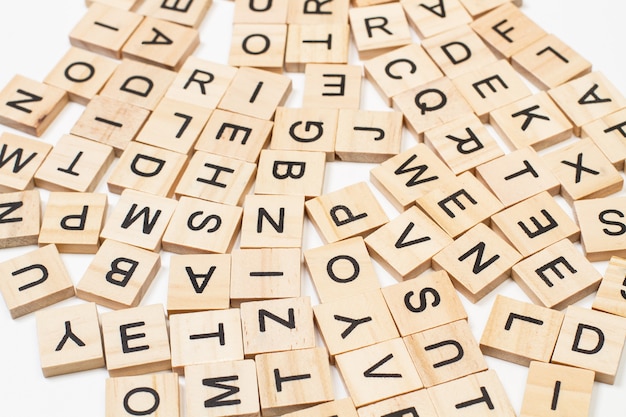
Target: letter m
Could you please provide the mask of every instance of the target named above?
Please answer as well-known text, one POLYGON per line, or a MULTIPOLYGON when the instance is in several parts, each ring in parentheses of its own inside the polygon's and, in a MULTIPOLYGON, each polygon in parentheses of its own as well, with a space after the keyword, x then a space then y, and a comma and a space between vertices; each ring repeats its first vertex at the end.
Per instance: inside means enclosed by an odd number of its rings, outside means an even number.
POLYGON ((7 157, 7 151, 8 147, 7 144, 3 144, 0 150, 0 168, 2 168, 14 159, 12 173, 19 173, 31 160, 37 156, 36 152, 30 154, 27 158, 23 160, 23 155, 24 149, 18 148, 11 153, 7 157))
POLYGON ((150 207, 145 207, 138 212, 140 213, 134 214, 138 206, 137 204, 133 204, 130 210, 126 216, 122 224, 122 228, 127 229, 133 225, 140 217, 143 217, 143 223, 142 232, 147 235, 151 233, 157 222, 162 212, 161 210, 157 210, 152 219, 150 219, 150 207))

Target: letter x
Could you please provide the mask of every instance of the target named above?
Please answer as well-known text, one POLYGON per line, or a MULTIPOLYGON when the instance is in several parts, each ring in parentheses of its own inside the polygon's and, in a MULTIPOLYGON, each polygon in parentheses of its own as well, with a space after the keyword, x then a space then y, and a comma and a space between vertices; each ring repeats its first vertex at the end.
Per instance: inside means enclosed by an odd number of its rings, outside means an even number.
POLYGON ((598 175, 601 173, 595 170, 582 166, 582 161, 583 155, 582 152, 577 155, 577 162, 575 163, 568 161, 564 160, 560 162, 576 169, 576 178, 575 183, 577 184, 581 181, 582 171, 589 173, 593 175, 598 175))

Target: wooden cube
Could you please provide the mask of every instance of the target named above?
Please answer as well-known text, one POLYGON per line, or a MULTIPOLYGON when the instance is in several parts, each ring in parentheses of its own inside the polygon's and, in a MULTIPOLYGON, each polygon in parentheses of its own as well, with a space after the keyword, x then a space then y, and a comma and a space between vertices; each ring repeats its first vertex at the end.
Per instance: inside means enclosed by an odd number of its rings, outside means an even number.
POLYGON ((623 289, 624 285, 624 278, 626 275, 626 264, 625 259, 615 256, 610 259, 597 293, 592 305, 592 309, 602 311, 624 317, 626 317, 626 311, 623 300, 625 299, 623 294, 626 293, 623 289))
POLYGON ((179 383, 178 375, 174 373, 159 373, 153 374, 110 378, 106 380, 105 410, 107 417, 124 417, 130 415, 166 415, 174 417, 180 417, 179 383))
POLYGON ((625 232, 624 223, 620 220, 626 207, 626 199, 622 197, 582 200, 574 202, 574 212, 581 231, 581 243, 587 258, 591 261, 605 261, 615 256, 626 256, 626 242, 623 237, 625 232))
POLYGON ((344 398, 342 399, 328 402, 301 410, 286 414, 283 414, 283 417, 312 417, 325 416, 348 417, 359 417, 351 398, 344 398))
POLYGON ((288 7, 288 18, 287 22, 290 24, 310 24, 314 25, 326 23, 341 23, 346 24, 348 21, 348 15, 350 3, 343 1, 339 2, 317 3, 308 3, 307 0, 290 0, 288 7))
POLYGON ((235 23, 232 30, 231 45, 228 60, 228 65, 240 67, 247 66, 270 70, 282 71, 287 41, 287 24, 253 24, 235 23))
POLYGON ((401 3, 408 18, 413 28, 421 38, 428 38, 470 23, 473 19, 462 5, 459 0, 449 0, 433 5, 426 5, 417 0, 402 0, 401 3))
POLYGON ((304 223, 304 196, 262 195, 247 195, 244 201, 242 222, 240 248, 279 247, 301 247, 304 223))
POLYGON ((272 0, 271 2, 261 3, 251 2, 248 0, 234 0, 234 6, 233 23, 253 23, 262 24, 283 23, 287 23, 287 17, 290 0, 272 0))
POLYGON ((360 105, 362 72, 361 67, 353 65, 331 64, 317 64, 311 63, 306 65, 305 72, 303 99, 303 107, 314 108, 320 107, 325 108, 340 109, 345 108, 358 109, 360 105))
POLYGON ((198 28, 204 19, 209 9, 212 4, 212 0, 194 0, 182 3, 176 2, 172 3, 164 2, 160 0, 144 0, 136 12, 145 15, 191 27, 198 28))
POLYGON ((288 24, 287 41, 285 56, 285 70, 292 72, 304 72, 307 64, 345 64, 348 62, 350 29, 346 23, 294 24, 288 24))
POLYGON ((297 195, 312 198, 322 194, 325 173, 326 159, 326 154, 322 152, 315 152, 280 150, 268 150, 262 150, 259 160, 257 176, 254 190, 256 194, 289 195, 297 195))
POLYGON ((397 47, 406 45, 412 42, 409 26, 404 10, 401 4, 395 3, 386 3, 388 4, 375 5, 364 7, 353 8, 349 10, 349 17, 353 38, 355 42, 357 50, 361 58, 372 57, 386 51, 397 47))
POLYGON ((22 136, 12 134, 4 131, 0 136, 0 192, 23 191, 34 188, 34 183, 33 179, 36 172, 52 148, 51 145, 22 136))
POLYGON ((0 248, 6 248, 31 245, 37 245, 41 221, 41 202, 39 190, 31 190, 22 192, 8 193, 0 193, 0 207, 2 211, 0 214, 0 248))
POLYGON ((624 160, 626 160, 626 130, 623 129, 626 125, 626 110, 621 110, 611 114, 582 126, 581 131, 582 138, 590 138, 618 170, 624 170, 624 160))

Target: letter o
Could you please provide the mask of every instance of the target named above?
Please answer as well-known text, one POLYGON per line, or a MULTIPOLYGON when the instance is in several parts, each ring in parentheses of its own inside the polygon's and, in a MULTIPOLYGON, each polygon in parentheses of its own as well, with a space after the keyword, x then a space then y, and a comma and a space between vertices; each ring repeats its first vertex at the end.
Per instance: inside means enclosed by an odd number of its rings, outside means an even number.
POLYGON ((271 43, 270 38, 263 34, 252 34, 245 37, 242 43, 242 48, 247 54, 254 55, 259 55, 264 53, 268 51, 270 47, 271 43), (262 38, 264 42, 264 46, 260 50, 254 51, 250 50, 248 46, 248 42, 252 39, 257 38, 262 38))
POLYGON ((144 416, 149 415, 155 412, 158 408, 160 404, 160 397, 158 393, 153 389, 149 387, 140 387, 131 390, 125 395, 123 403, 124 408, 126 412, 134 416, 144 416), (150 408, 142 411, 134 410, 129 404, 131 397, 139 393, 146 393, 152 395, 154 403, 150 408))
MULTIPOLYGON (((94 76, 95 72, 95 68, 91 64, 84 62, 75 62, 71 64, 65 69, 64 74, 65 78, 73 82, 80 83, 85 82, 89 80, 94 76), (72 69, 77 66, 83 67, 88 70, 88 76, 83 76, 79 78, 78 76, 73 76, 71 73, 72 69)), ((82 76, 82 71, 81 74, 82 76)))
POLYGON ((348 255, 338 255, 329 260, 327 264, 327 272, 332 280, 338 283, 348 283, 354 281, 358 276, 360 272, 360 267, 357 261, 352 257, 348 255), (336 275, 333 269, 336 262, 342 260, 346 260, 352 265, 353 269, 353 274, 346 278, 341 278, 336 275))

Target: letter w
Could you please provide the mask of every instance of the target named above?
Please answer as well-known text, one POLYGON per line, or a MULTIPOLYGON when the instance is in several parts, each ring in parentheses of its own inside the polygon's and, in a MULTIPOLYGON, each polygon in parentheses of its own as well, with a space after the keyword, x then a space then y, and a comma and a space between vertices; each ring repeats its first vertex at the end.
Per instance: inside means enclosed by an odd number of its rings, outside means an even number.
POLYGON ((418 155, 413 155, 408 159, 397 169, 394 172, 395 175, 400 175, 411 172, 416 171, 418 172, 410 179, 406 182, 406 186, 409 187, 439 179, 438 176, 433 176, 426 178, 420 179, 420 177, 428 170, 429 166, 424 164, 408 168, 407 169, 408 165, 416 159, 418 155))
POLYGON ((204 380, 202 382, 204 386, 225 390, 226 392, 209 399, 204 402, 205 408, 211 408, 216 407, 237 405, 241 404, 241 400, 237 399, 231 400, 224 400, 224 399, 240 392, 240 387, 222 384, 225 382, 238 381, 239 377, 236 375, 232 376, 202 379, 204 380))
POLYGON ((19 173, 31 160, 37 156, 36 152, 32 154, 22 162, 23 150, 22 148, 19 148, 14 151, 7 157, 5 157, 8 148, 6 144, 3 144, 0 153, 0 168, 2 168, 8 163, 12 160, 15 159, 14 165, 12 171, 14 173, 19 173))

